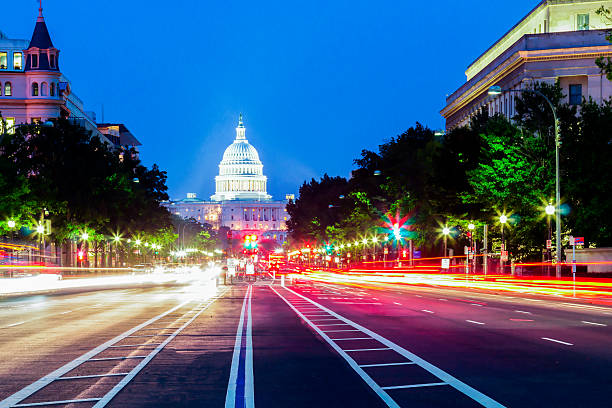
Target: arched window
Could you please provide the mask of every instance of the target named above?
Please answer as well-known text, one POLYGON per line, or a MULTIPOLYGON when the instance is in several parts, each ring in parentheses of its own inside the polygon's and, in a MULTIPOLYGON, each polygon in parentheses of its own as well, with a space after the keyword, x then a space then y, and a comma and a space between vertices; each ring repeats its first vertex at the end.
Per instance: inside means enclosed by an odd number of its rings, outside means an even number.
POLYGON ((48 94, 48 84, 46 82, 42 82, 44 83, 41 83, 41 87, 40 91, 41 96, 47 96, 48 94))
POLYGON ((7 96, 12 96, 12 86, 11 82, 6 82, 4 86, 4 95, 7 96))
POLYGON ((56 86, 54 82, 52 82, 50 86, 50 96, 54 97, 56 92, 56 86))
POLYGON ((39 96, 39 86, 37 82, 33 82, 35 83, 32 83, 32 96, 39 96))

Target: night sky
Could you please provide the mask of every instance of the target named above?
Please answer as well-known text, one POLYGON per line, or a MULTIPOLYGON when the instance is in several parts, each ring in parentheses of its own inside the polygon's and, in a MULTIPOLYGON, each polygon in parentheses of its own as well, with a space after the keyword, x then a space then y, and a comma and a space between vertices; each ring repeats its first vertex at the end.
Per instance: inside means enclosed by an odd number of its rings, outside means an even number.
MULTIPOLYGON (((444 127, 439 111, 444 107, 445 96, 455 91, 465 80, 465 68, 537 4, 537 0, 498 2, 469 0, 436 2, 335 0, 287 1, 179 0, 171 2, 128 0, 85 1, 81 0, 44 0, 46 21, 55 46, 61 50, 60 69, 72 82, 73 90, 99 118, 104 104, 104 121, 124 123, 143 144, 140 155, 146 165, 156 163, 167 172, 171 198, 183 198, 188 191, 205 198, 214 193, 214 180, 224 149, 232 142, 239 113, 243 111, 248 140, 258 149, 269 181, 267 190, 277 198, 296 192, 304 180, 325 174, 348 176, 362 149, 375 149, 379 144, 419 122, 435 129, 444 127)), ((31 38, 38 10, 37 0, 3 2, 0 29, 11 38, 31 38)))

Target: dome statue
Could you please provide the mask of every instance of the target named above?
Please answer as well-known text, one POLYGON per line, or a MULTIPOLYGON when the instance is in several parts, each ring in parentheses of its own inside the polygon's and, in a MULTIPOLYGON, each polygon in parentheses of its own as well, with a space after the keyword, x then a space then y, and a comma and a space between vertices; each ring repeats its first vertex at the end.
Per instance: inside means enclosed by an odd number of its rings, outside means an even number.
POLYGON ((258 151, 248 141, 245 136, 246 129, 243 124, 242 115, 241 113, 236 131, 236 137, 233 143, 227 147, 223 155, 223 158, 219 165, 219 175, 215 177, 216 187, 216 192, 210 199, 214 201, 239 200, 270 200, 271 196, 267 194, 267 177, 263 175, 263 165, 259 158, 258 151))

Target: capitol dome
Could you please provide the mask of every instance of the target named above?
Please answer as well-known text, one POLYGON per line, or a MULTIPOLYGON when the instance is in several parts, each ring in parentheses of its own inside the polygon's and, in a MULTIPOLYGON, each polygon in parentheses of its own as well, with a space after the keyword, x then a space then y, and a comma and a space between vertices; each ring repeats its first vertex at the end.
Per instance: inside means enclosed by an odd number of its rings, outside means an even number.
POLYGON ((236 129, 236 138, 232 144, 228 146, 223 155, 223 158, 219 166, 219 175, 215 178, 216 186, 216 193, 210 198, 214 201, 237 200, 268 200, 272 198, 267 193, 267 177, 263 175, 263 165, 259 158, 258 151, 248 141, 245 136, 246 129, 243 124, 241 114, 238 125, 236 129))

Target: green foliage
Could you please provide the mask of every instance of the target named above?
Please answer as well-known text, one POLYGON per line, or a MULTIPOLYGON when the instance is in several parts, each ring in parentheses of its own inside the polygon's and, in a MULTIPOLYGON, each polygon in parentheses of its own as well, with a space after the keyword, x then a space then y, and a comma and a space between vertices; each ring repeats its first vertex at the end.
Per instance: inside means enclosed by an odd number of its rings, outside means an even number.
POLYGON ((117 232, 135 234, 155 234, 171 225, 169 212, 160 205, 160 201, 167 200, 166 174, 154 165, 150 170, 141 165, 135 151, 118 151, 106 145, 99 139, 84 129, 66 120, 56 120, 52 126, 34 125, 20 125, 13 134, 2 134, 0 161, 0 195, 0 214, 22 220, 30 220, 30 224, 37 223, 43 212, 49 213, 44 217, 52 221, 52 239, 59 242, 80 236, 83 231, 89 230, 92 241, 103 240, 117 232))
POLYGON ((313 180, 301 186, 299 199, 288 207, 292 220, 288 224, 293 242, 316 241, 348 242, 378 230, 385 214, 408 215, 417 246, 426 253, 438 254, 441 240, 440 230, 443 225, 453 226, 455 233, 449 245, 457 250, 467 243, 467 226, 470 221, 476 224, 476 236, 482 239, 482 226, 489 225, 489 239, 497 248, 501 240, 500 214, 509 215, 509 222, 504 227, 504 236, 514 259, 541 259, 541 251, 548 236, 548 228, 544 208, 549 203, 554 203, 555 187, 555 159, 554 118, 551 108, 539 92, 545 95, 555 107, 560 125, 561 150, 560 157, 562 202, 569 207, 569 214, 564 214, 562 222, 564 235, 584 236, 588 244, 612 246, 612 149, 612 101, 600 105, 586 100, 579 110, 563 102, 564 96, 559 84, 534 83, 525 93, 515 95, 516 113, 512 123, 500 115, 489 117, 485 112, 475 116, 469 127, 456 128, 443 137, 438 137, 430 130, 419 124, 380 145, 378 151, 363 150, 350 180, 326 176, 320 181, 313 180))

